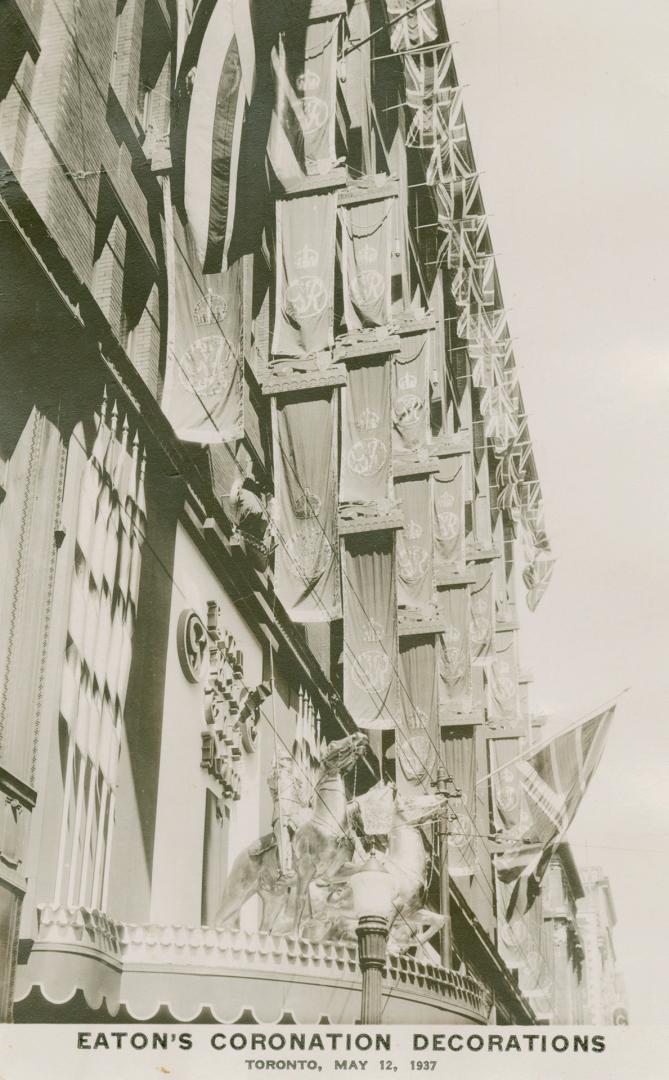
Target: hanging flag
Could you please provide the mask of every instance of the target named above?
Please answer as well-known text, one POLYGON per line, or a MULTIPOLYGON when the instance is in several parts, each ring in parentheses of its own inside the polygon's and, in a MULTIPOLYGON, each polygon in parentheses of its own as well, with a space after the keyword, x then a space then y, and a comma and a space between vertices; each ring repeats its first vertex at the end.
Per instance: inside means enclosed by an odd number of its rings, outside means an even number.
POLYGON ((174 286, 174 328, 168 350, 163 409, 180 440, 207 444, 226 442, 241 438, 244 433, 243 397, 244 393, 244 362, 242 346, 243 292, 243 264, 238 262, 227 271, 219 274, 205 275, 200 272, 191 227, 182 224, 176 212, 169 206, 173 227, 166 241, 173 246, 174 286))
POLYGON ((477 173, 435 183, 432 189, 436 200, 439 228, 447 233, 447 244, 444 253, 444 258, 450 249, 455 224, 463 218, 478 217, 477 208, 480 204, 481 196, 479 179, 477 173))
POLYGON ((276 273, 276 301, 272 351, 275 356, 292 357, 316 356, 330 350, 334 342, 333 327, 336 224, 336 192, 277 200, 276 273))
POLYGON ((515 631, 498 631, 495 635, 494 656, 492 664, 486 669, 485 678, 487 695, 488 725, 498 733, 521 733, 521 724, 518 679, 519 679, 515 631))
POLYGON ((488 741, 490 753, 492 812, 494 830, 508 840, 522 840, 526 831, 531 825, 531 819, 528 814, 527 801, 524 797, 519 776, 514 766, 523 745, 520 738, 493 738, 488 741))
POLYGON ((526 602, 531 613, 535 611, 548 588, 556 561, 552 556, 539 556, 523 569, 523 581, 527 589, 526 602))
POLYGON ((539 748, 529 748, 525 756, 508 765, 515 770, 523 796, 526 800, 529 820, 521 842, 513 840, 496 859, 497 874, 505 884, 515 883, 507 911, 509 919, 515 909, 522 913, 530 908, 538 893, 545 870, 574 817, 593 774, 601 758, 615 708, 612 706, 571 728, 556 735, 539 748))
POLYGON ((306 177, 330 172, 336 165, 335 137, 337 45, 339 17, 296 24, 282 34, 272 52, 272 65, 274 80, 274 105, 269 133, 268 150, 269 165, 280 187, 287 192, 299 185, 306 177))
POLYGON ((434 42, 439 34, 435 0, 430 0, 421 7, 416 8, 416 0, 385 0, 387 16, 390 26, 390 47, 395 52, 405 51, 434 42))
POLYGON ((385 326, 389 321, 391 305, 391 232, 393 199, 370 201, 342 207, 340 211, 342 243, 342 278, 345 322, 349 333, 361 328, 385 326))
POLYGON ((475 566, 476 582, 471 586, 470 599, 470 635, 472 659, 474 663, 485 663, 491 660, 494 628, 495 606, 493 572, 490 564, 485 562, 478 562, 475 566))
POLYGON ((345 537, 343 563, 344 659, 344 703, 359 727, 390 730, 394 728, 398 705, 397 690, 398 648, 394 538, 391 532, 378 532, 345 537))
POLYGON ((435 143, 426 166, 426 181, 428 185, 436 185, 469 178, 474 171, 474 163, 471 154, 464 111, 462 88, 450 88, 447 97, 439 107, 439 123, 442 137, 435 143))
POLYGON ((272 407, 275 493, 278 509, 275 573, 277 595, 294 621, 301 623, 326 622, 340 616, 337 532, 336 527, 337 501, 337 398, 332 389, 312 393, 308 399, 298 401, 281 397, 273 400, 272 407))
POLYGON ((517 400, 513 397, 507 386, 507 381, 505 378, 500 384, 485 387, 479 399, 479 406, 484 425, 484 434, 497 456, 505 455, 505 467, 498 475, 504 477, 503 487, 510 487, 519 481, 512 480, 514 466, 510 463, 514 460, 507 452, 517 438, 519 433, 517 400))
POLYGON ((396 754, 400 769, 397 775, 400 790, 415 787, 434 780, 439 738, 437 676, 437 656, 435 634, 401 638, 400 643, 400 713, 396 728, 396 754))
POLYGON ((339 496, 342 503, 383 504, 390 500, 392 469, 390 394, 391 368, 388 358, 382 363, 353 365, 349 367, 347 385, 341 389, 342 415, 342 442, 340 488, 339 496))
MULTIPOLYGON (((523 480, 525 474, 521 470, 519 456, 512 443, 509 449, 503 451, 496 467, 497 505, 498 509, 503 510, 515 511, 519 509, 521 502, 519 487, 523 480)), ((493 447, 497 453, 497 447, 493 440, 493 447)))
POLYGON ((397 538, 397 603, 412 609, 424 610, 433 604, 434 571, 430 481, 429 477, 419 477, 395 482, 395 496, 401 502, 404 525, 397 538))
POLYGON ((429 413, 428 402, 428 333, 403 335, 400 339, 401 350, 394 358, 393 433, 393 446, 395 451, 411 451, 427 446, 429 413))
POLYGON ((460 455, 439 459, 439 473, 433 477, 433 500, 434 540, 435 561, 437 565, 455 570, 463 570, 465 565, 465 457, 460 455))
POLYGON ((445 765, 454 782, 455 787, 462 793, 457 797, 449 800, 450 818, 448 840, 448 864, 449 874, 456 878, 474 877, 480 864, 477 857, 478 833, 476 826, 476 757, 473 727, 445 728, 443 741, 445 765))
POLYGON ((450 712, 469 713, 472 708, 472 667, 470 645, 469 591, 465 585, 438 589, 439 613, 444 625, 440 640, 439 675, 439 701, 441 707, 450 712))
POLYGON ((184 203, 202 268, 206 273, 215 273, 225 269, 243 254, 260 248, 267 194, 266 172, 264 167, 266 140, 271 107, 271 96, 268 92, 269 52, 278 31, 278 21, 282 16, 279 4, 274 11, 265 3, 262 18, 253 18, 255 3, 250 0, 217 0, 204 33, 195 69, 188 113, 184 169, 184 203))
POLYGON ((475 262, 471 265, 463 264, 453 274, 451 285, 452 296, 458 306, 462 308, 492 306, 495 301, 495 263, 494 256, 487 254, 478 254, 475 262))
POLYGON ((411 119, 405 138, 407 147, 431 150, 449 137, 448 120, 452 104, 458 88, 452 85, 454 76, 452 72, 453 60, 450 44, 420 53, 406 55, 404 64, 406 91, 406 103, 411 111, 411 119))

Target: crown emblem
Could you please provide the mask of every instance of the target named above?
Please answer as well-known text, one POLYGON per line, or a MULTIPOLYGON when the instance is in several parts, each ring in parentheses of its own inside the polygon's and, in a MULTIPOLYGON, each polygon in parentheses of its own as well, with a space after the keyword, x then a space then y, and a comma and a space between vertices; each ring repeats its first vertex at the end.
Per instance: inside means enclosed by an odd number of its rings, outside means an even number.
POLYGON ((360 413, 356 419, 356 426, 360 429, 366 431, 371 431, 378 428, 380 420, 379 414, 370 408, 365 408, 360 413))
POLYGON ((301 93, 310 94, 317 90, 320 86, 321 80, 317 72, 312 70, 307 69, 296 77, 296 88, 301 93))
POLYGON ((399 376, 397 382, 398 387, 403 390, 415 389, 417 385, 417 378, 409 373, 405 373, 400 375, 399 376))
POLYGON ((228 304, 224 297, 208 289, 206 295, 200 298, 193 308, 193 318, 195 323, 200 326, 205 326, 219 323, 226 316, 228 309, 228 304))
POLYGON ((462 638, 462 633, 455 625, 450 624, 445 627, 443 634, 443 639, 445 644, 456 645, 460 645, 462 638))
POLYGON ((380 623, 373 618, 369 618, 366 622, 362 632, 363 641, 370 643, 375 644, 381 641, 383 631, 380 623))
POLYGON ((320 258, 318 251, 305 244, 300 250, 296 257, 296 266, 302 270, 307 270, 315 268, 318 265, 320 258))
POLYGON ((378 251, 372 244, 366 243, 356 251, 357 262, 367 265, 370 265, 378 261, 378 251))
POLYGON ((321 499, 314 493, 307 489, 305 489, 295 502, 294 507, 294 512, 298 518, 305 519, 317 517, 321 509, 321 499))

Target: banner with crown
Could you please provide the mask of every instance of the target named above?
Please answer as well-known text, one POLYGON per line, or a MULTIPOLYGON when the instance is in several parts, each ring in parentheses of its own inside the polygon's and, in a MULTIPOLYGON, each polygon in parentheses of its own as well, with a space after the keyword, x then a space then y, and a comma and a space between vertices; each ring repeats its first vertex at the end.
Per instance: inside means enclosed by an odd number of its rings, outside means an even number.
POLYGON ((330 389, 311 393, 308 400, 297 401, 279 397, 272 400, 272 425, 277 511, 276 527, 278 540, 275 559, 275 586, 277 595, 294 621, 301 623, 327 622, 340 616, 338 540, 336 527, 338 438, 337 403, 336 392, 330 389))
POLYGON ((174 326, 168 350, 165 384, 162 407, 181 440, 206 444, 232 441, 244 435, 243 399, 244 356, 241 348, 243 307, 243 268, 239 261, 227 272, 203 276, 190 227, 183 225, 175 211, 172 217, 172 236, 167 240, 172 243, 174 258, 174 326))
POLYGON ((495 632, 494 653, 493 663, 487 667, 485 673, 488 719, 488 726, 500 734, 525 734, 520 713, 519 684, 516 632, 512 630, 495 632))
POLYGON ((390 318, 391 302, 391 256, 392 198, 364 202, 340 208, 340 215, 342 230, 342 268, 344 311, 346 326, 350 333, 361 328, 385 326, 390 318))
POLYGON ((465 566, 465 465, 467 458, 463 455, 456 455, 439 460, 439 473, 433 477, 433 509, 435 552, 435 560, 438 565, 452 570, 463 571, 465 566))
POLYGON ((509 738, 489 739, 493 829, 507 840, 522 840, 526 825, 530 823, 519 775, 515 767, 515 762, 521 752, 523 744, 520 739, 509 738))
POLYGON ((400 642, 400 711, 396 729, 397 782, 400 789, 424 788, 424 782, 434 780, 439 740, 436 636, 432 635, 403 637, 400 642))
POLYGON ((339 17, 303 23, 302 19, 282 34, 272 52, 272 65, 274 80, 274 103, 268 141, 268 161, 277 183, 285 191, 293 190, 308 176, 328 174, 336 165, 335 139, 337 42, 339 17))
POLYGON ((495 620, 495 592, 492 565, 487 562, 480 562, 475 565, 476 582, 472 584, 470 592, 470 637, 472 661, 476 663, 486 663, 491 660, 493 653, 493 640, 495 620))
POLYGON ((388 531, 346 536, 343 555, 344 673, 344 702, 357 724, 364 729, 393 730, 398 705, 397 693, 398 645, 394 534, 388 531))
POLYGON ((348 372, 348 383, 341 391, 342 423, 342 440, 340 490, 340 502, 345 503, 383 504, 389 500, 391 493, 392 460, 391 445, 390 378, 390 363, 351 365, 348 372))
POLYGON ((395 498, 401 502, 404 526, 397 536, 397 575, 398 579, 397 594, 398 604, 414 609, 425 610, 434 604, 434 572, 430 477, 421 477, 398 480, 395 484, 395 498))
POLYGON ((449 874, 459 879, 459 886, 467 892, 467 878, 472 878, 481 864, 478 855, 480 842, 476 821, 476 755, 473 728, 446 728, 443 744, 444 761, 447 769, 460 793, 458 797, 448 801, 451 814, 448 842, 449 874))
POLYGON ((439 706, 447 713, 469 713, 472 708, 472 670, 470 650, 469 621, 469 590, 467 585, 438 589, 438 604, 440 617, 444 624, 444 630, 440 636, 439 671, 439 706))
POLYGON ((329 192, 276 201, 276 300, 272 352, 275 357, 310 358, 329 361, 329 354, 334 343, 333 323, 336 226, 336 192, 329 192))
POLYGON ((428 332, 404 335, 400 337, 401 351, 394 356, 393 367, 394 371, 393 388, 393 451, 411 451, 424 448, 428 440, 429 409, 428 398, 428 363, 429 345, 428 332))

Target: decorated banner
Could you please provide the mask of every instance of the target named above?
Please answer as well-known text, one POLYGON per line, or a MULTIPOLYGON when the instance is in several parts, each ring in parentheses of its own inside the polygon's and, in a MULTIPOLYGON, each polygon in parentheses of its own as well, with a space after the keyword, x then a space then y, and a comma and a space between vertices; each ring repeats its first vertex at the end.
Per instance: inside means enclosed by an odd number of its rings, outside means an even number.
POLYGON ((398 705, 397 690, 398 650, 394 534, 377 532, 345 537, 343 561, 344 665, 344 702, 356 723, 363 728, 390 730, 394 728, 398 705))
POLYGON ((404 525, 397 538, 397 596, 398 604, 414 609, 424 609, 433 604, 433 585, 434 571, 430 479, 424 476, 395 482, 395 496, 401 502, 404 525))
POLYGON ((437 39, 439 32, 434 0, 429 0, 422 6, 416 7, 415 0, 385 0, 387 16, 390 27, 390 47, 395 52, 409 50, 432 43, 437 39))
POLYGON ((544 955, 542 946, 543 916, 541 904, 535 904, 526 912, 513 911, 509 920, 505 916, 510 902, 512 887, 503 883, 496 877, 497 908, 498 916, 498 942, 501 954, 508 966, 517 970, 520 989, 529 1000, 538 1014, 549 1012, 551 1005, 551 991, 553 979, 548 960, 544 955))
POLYGON ((410 120, 405 139, 407 147, 431 150, 440 145, 449 135, 448 120, 452 103, 457 87, 452 85, 454 80, 452 51, 450 45, 443 45, 436 48, 405 56, 404 63, 406 90, 406 103, 410 110, 410 120))
POLYGON ((505 732, 520 734, 522 726, 520 714, 517 651, 514 631, 499 631, 495 633, 494 658, 492 663, 486 670, 485 677, 487 697, 488 724, 501 734, 505 732))
POLYGON ((476 758, 474 732, 472 727, 446 728, 443 739, 445 765, 461 795, 448 801, 452 816, 449 821, 448 852, 448 862, 449 874, 457 878, 473 877, 477 869, 478 831, 476 825, 476 758))
POLYGON ((435 561, 437 565, 455 570, 463 570, 465 565, 465 456, 456 455, 439 460, 439 473, 433 477, 433 499, 434 541, 435 561))
POLYGON ((276 271, 276 307, 272 351, 276 357, 297 357, 314 356, 331 348, 333 344, 334 275, 335 265, 336 217, 336 192, 277 200, 276 271))
POLYGON ((362 328, 384 326, 390 318, 391 292, 391 254, 392 198, 364 202, 340 208, 342 232, 342 269, 345 324, 350 333, 362 328))
POLYGON ((442 104, 439 111, 443 138, 435 144, 426 166, 426 180, 429 185, 436 185, 470 177, 474 171, 474 163, 471 156, 464 110, 462 88, 449 88, 446 99, 447 103, 442 104))
POLYGON ((401 349, 394 359, 393 430, 393 446, 395 451, 411 451, 425 447, 427 443, 429 414, 428 405, 428 332, 404 335, 400 337, 401 349))
POLYGON ((518 436, 519 428, 517 416, 518 412, 517 402, 512 395, 507 377, 502 382, 494 386, 488 386, 480 396, 480 409, 484 424, 484 434, 498 456, 505 454, 518 436))
POLYGON ((400 641, 400 714, 396 731, 396 759, 398 763, 397 778, 399 789, 419 785, 423 788, 434 780, 439 740, 437 671, 437 655, 435 634, 412 637, 403 637, 400 641))
POLYGON ((339 18, 330 18, 299 24, 282 34, 272 53, 272 65, 274 77, 274 104, 268 142, 268 158, 271 170, 280 186, 286 191, 297 186, 305 177, 328 173, 336 166, 335 140, 337 43, 339 18))
POLYGON ((226 272, 209 275, 200 273, 193 235, 189 226, 184 227, 174 211, 172 241, 174 260, 174 321, 168 356, 163 409, 180 439, 202 443, 218 443, 242 438, 244 432, 243 399, 244 366, 242 349, 243 285, 243 266, 239 262, 226 272))
POLYGON ((470 649, 469 592, 467 586, 457 586, 438 590, 439 615, 445 625, 440 638, 439 673, 439 701, 441 707, 453 712, 468 713, 472 710, 472 669, 470 649))
POLYGON ((383 504, 390 499, 392 468, 390 398, 391 364, 386 360, 380 363, 353 365, 349 367, 347 384, 341 391, 342 413, 342 443, 339 499, 343 503, 383 504))
POLYGON ((476 215, 476 208, 480 205, 481 195, 479 179, 476 173, 459 178, 455 178, 437 183, 433 188, 437 206, 438 226, 448 234, 445 241, 444 258, 450 250, 453 231, 453 226, 458 220, 476 215))
POLYGON ((493 639, 495 619, 495 600, 493 571, 490 562, 477 562, 475 566, 476 582, 471 585, 470 600, 470 637, 472 662, 477 663, 486 663, 491 660, 493 652, 493 639))
POLYGON ((526 597, 527 606, 531 612, 535 611, 544 595, 550 582, 556 560, 548 554, 539 555, 529 564, 524 568, 522 576, 527 590, 526 597))
POLYGON ((325 622, 340 616, 338 545, 336 524, 337 506, 337 401, 335 391, 325 389, 299 402, 280 397, 272 401, 273 441, 278 544, 276 549, 275 584, 277 595, 294 621, 302 623, 325 622))
POLYGON ((522 750, 521 738, 489 739, 493 825, 495 832, 501 834, 507 838, 520 840, 523 836, 523 831, 529 824, 527 808, 514 764, 522 750))
POLYGON ((470 214, 449 224, 445 223, 445 237, 442 249, 446 264, 451 271, 457 271, 464 267, 470 269, 476 267, 486 252, 484 247, 488 229, 487 216, 480 214, 470 214))

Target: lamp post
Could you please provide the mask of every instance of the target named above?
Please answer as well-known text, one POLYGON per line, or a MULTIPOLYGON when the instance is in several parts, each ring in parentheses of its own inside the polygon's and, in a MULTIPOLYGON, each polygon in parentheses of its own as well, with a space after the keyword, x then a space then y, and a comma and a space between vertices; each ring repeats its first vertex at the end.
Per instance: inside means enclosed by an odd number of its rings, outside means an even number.
MULTIPOLYGON (((440 951, 442 965, 446 968, 450 968, 452 964, 452 934, 450 912, 450 879, 448 859, 448 811, 444 807, 444 811, 440 817, 438 826, 440 870, 440 901, 441 913, 444 921, 441 933, 441 947, 440 951)), ((439 768, 435 786, 438 793, 448 797, 453 795, 448 788, 451 779, 444 768, 439 768)))
POLYGON ((394 880, 380 862, 377 854, 374 850, 367 861, 358 872, 351 877, 354 909, 358 920, 357 929, 359 962, 362 975, 362 997, 360 1022, 364 1024, 379 1024, 382 1018, 383 969, 385 965, 387 943, 389 931, 389 922, 395 890, 394 880))

